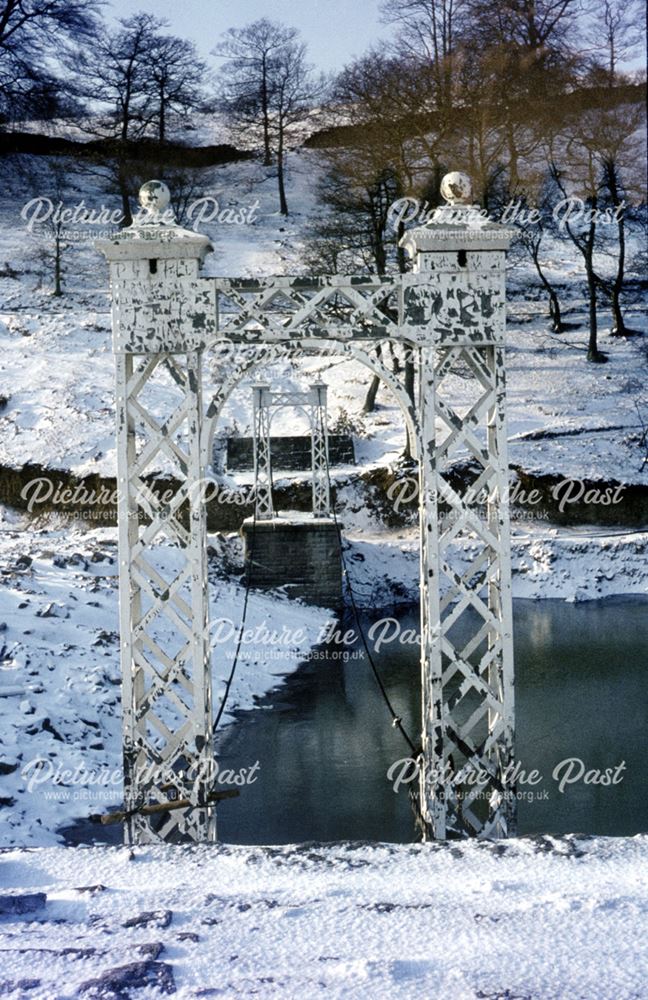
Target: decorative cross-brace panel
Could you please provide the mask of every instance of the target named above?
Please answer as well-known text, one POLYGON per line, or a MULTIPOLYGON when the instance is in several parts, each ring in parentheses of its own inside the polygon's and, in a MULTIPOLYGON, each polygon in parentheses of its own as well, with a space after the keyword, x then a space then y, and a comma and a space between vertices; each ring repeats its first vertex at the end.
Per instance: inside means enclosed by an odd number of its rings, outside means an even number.
POLYGON ((253 447, 255 498, 255 517, 259 520, 271 520, 274 515, 272 492, 271 424, 271 411, 270 406, 266 404, 266 397, 270 392, 269 386, 264 383, 258 383, 253 386, 253 447))
POLYGON ((440 840, 453 833, 500 837, 514 829, 515 805, 512 786, 514 714, 513 702, 512 616, 508 520, 505 514, 508 490, 504 412, 504 369, 502 348, 492 346, 484 348, 453 347, 423 351, 421 392, 422 436, 421 487, 424 493, 422 544, 422 592, 423 758, 434 763, 421 770, 421 804, 431 835, 440 840), (461 373, 463 407, 448 401, 459 393, 457 385, 445 386, 461 373), (432 428, 434 445, 429 444, 432 428))
MULTIPOLYGON (((416 365, 419 405, 411 408, 395 375, 380 375, 395 390, 416 440, 420 482, 422 681, 421 809, 428 838, 461 835, 502 836, 514 829, 515 809, 512 782, 514 715, 504 371, 505 253, 512 233, 474 213, 463 194, 468 178, 456 173, 443 180, 450 207, 437 210, 430 224, 407 233, 402 243, 414 257, 414 273, 384 277, 210 279, 199 276, 199 263, 209 248, 206 238, 166 223, 159 214, 169 201, 162 182, 151 182, 142 189, 148 217, 100 246, 111 264, 117 384, 121 631, 124 721, 124 773, 128 839, 137 842, 180 839, 209 840, 215 837, 214 809, 210 802, 213 757, 205 518, 202 488, 206 414, 201 397, 204 354, 228 346, 260 353, 277 344, 295 353, 312 350, 348 351, 382 374, 370 351, 388 338, 402 344, 416 365)), ((255 412, 256 464, 265 485, 260 517, 272 516, 268 408, 262 403, 267 387, 257 386, 255 412)), ((324 420, 322 438, 313 440, 314 510, 329 510, 324 420)), ((247 368, 233 362, 231 379, 220 389, 219 407, 247 368)))
POLYGON ((198 487, 203 477, 200 463, 199 432, 202 375, 200 354, 154 355, 137 361, 132 354, 117 355, 117 370, 120 579, 120 623, 123 669, 124 789, 128 841, 140 843, 188 838, 200 840, 214 836, 215 810, 207 802, 212 759, 212 706, 208 641, 205 512, 198 487), (138 809, 176 800, 186 800, 190 806, 144 816, 138 809), (155 475, 162 459, 174 485, 161 485, 155 475))

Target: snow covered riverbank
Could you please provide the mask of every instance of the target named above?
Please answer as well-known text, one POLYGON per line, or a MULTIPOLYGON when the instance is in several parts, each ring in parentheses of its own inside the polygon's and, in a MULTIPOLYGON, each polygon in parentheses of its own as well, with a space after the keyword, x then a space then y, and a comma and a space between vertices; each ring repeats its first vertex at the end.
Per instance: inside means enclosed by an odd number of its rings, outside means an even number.
MULTIPOLYGON (((82 533, 65 531, 0 532, 0 748, 0 846, 58 844, 56 830, 89 813, 101 812, 121 802, 121 718, 117 591, 116 534, 111 528, 82 533), (84 776, 76 785, 68 776, 81 767, 84 776), (48 768, 39 772, 38 761, 44 761, 48 768)), ((234 710, 253 708, 257 698, 278 685, 284 673, 295 668, 310 650, 331 614, 327 610, 298 604, 276 595, 254 594, 245 623, 256 641, 245 643, 237 671, 236 684, 222 722, 229 721, 234 710), (288 640, 281 644, 281 658, 271 657, 263 634, 281 630, 288 619, 292 628, 288 640)), ((243 589, 233 581, 214 576, 211 589, 212 617, 222 624, 213 634, 214 704, 218 708, 235 649, 243 605, 243 589)))
POLYGON ((639 1000, 648 996, 648 953, 644 947, 648 923, 648 836, 614 839, 571 836, 523 838, 500 843, 468 842, 422 845, 351 844, 266 847, 179 847, 13 850, 0 854, 0 930, 3 934, 0 988, 9 995, 42 1000, 131 996, 129 988, 146 987, 132 995, 153 998, 173 992, 180 998, 247 996, 293 998, 333 997, 342 1000, 505 1000, 639 1000))
MULTIPOLYGON (((570 601, 592 600, 623 594, 648 595, 648 531, 594 528, 560 528, 534 522, 515 522, 512 533, 512 578, 514 598, 559 599, 570 601)), ((418 600, 418 580, 419 540, 417 531, 392 533, 364 531, 350 534, 350 550, 348 560, 351 566, 354 594, 359 605, 368 608, 395 603, 411 603, 418 600)), ((472 544, 466 543, 453 553, 456 569, 467 569, 472 544)))

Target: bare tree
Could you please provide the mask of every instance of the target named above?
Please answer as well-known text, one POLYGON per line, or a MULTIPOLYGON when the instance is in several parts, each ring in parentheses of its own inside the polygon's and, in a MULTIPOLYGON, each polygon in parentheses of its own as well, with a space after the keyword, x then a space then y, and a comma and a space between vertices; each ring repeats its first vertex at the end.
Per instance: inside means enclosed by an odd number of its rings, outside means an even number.
POLYGON ((198 56, 195 45, 191 42, 171 35, 155 35, 145 61, 145 73, 150 78, 148 82, 156 108, 155 123, 159 143, 166 142, 171 123, 203 106, 205 98, 205 86, 209 78, 207 66, 198 56))
POLYGON ((455 55, 465 29, 470 6, 469 0, 383 0, 381 10, 384 21, 396 25, 398 30, 397 49, 400 53, 428 67, 433 84, 431 94, 435 108, 445 112, 452 107, 454 97, 455 55))
POLYGON ((406 193, 412 193, 420 181, 429 174, 430 162, 438 164, 447 135, 440 120, 431 121, 430 114, 433 107, 434 81, 430 67, 411 56, 394 55, 383 46, 373 48, 364 56, 347 65, 334 82, 331 100, 332 109, 342 114, 355 133, 353 140, 359 147, 376 150, 371 157, 374 173, 378 161, 395 170, 406 193))
POLYGON ((270 104, 270 130, 275 142, 277 169, 278 188, 281 214, 288 215, 288 206, 285 185, 285 156, 287 142, 291 127, 302 123, 314 105, 324 94, 326 85, 323 76, 315 77, 312 68, 306 61, 306 48, 304 44, 293 41, 286 45, 279 55, 274 75, 270 104))
POLYGON ((156 113, 151 101, 151 78, 149 56, 154 47, 159 30, 164 27, 164 22, 149 14, 140 13, 119 21, 119 27, 114 31, 105 31, 96 39, 93 47, 76 56, 73 65, 76 69, 78 92, 93 103, 97 110, 87 128, 97 135, 118 140, 124 144, 145 134, 156 113))
POLYGON ((581 9, 581 0, 499 0, 494 4, 488 0, 468 0, 472 25, 472 30, 476 30, 483 43, 487 45, 505 43, 526 52, 547 68, 558 61, 559 57, 566 54, 571 40, 578 27, 578 15, 581 9))
POLYGON ((347 272, 368 271, 382 275, 387 273, 390 257, 393 267, 396 238, 389 225, 391 205, 403 192, 397 172, 383 161, 368 144, 350 149, 329 150, 324 160, 326 168, 317 189, 318 199, 325 210, 323 215, 312 224, 309 231, 311 252, 321 238, 325 242, 336 238, 346 250, 345 258, 340 261, 347 272))
MULTIPOLYGON (((588 361, 599 363, 607 361, 607 357, 598 349, 598 321, 597 317, 598 295, 601 279, 595 268, 595 257, 599 202, 599 184, 597 176, 596 160, 591 148, 587 145, 579 150, 579 160, 582 167, 582 189, 585 195, 584 202, 586 206, 585 221, 581 226, 568 219, 564 221, 565 231, 582 256, 585 269, 588 293, 589 333, 587 356, 588 361)), ((568 150, 569 170, 561 169, 555 161, 551 162, 551 174, 564 196, 568 199, 567 177, 572 176, 571 172, 575 159, 568 150)))
POLYGON ((130 144, 145 135, 153 119, 155 108, 151 100, 149 71, 147 61, 157 32, 164 26, 164 22, 146 13, 141 13, 121 19, 116 30, 105 30, 97 38, 92 48, 83 51, 70 62, 70 68, 76 72, 76 92, 90 103, 94 110, 83 127, 94 137, 103 139, 106 154, 102 169, 103 174, 119 193, 124 226, 132 223, 130 199, 132 193, 130 144))
POLYGON ((316 77, 311 66, 306 61, 306 48, 295 29, 271 22, 264 18, 241 29, 231 29, 222 43, 215 49, 215 53, 228 59, 221 71, 222 106, 238 124, 244 127, 260 128, 263 136, 264 164, 276 162, 280 212, 287 216, 288 208, 285 184, 285 154, 291 127, 303 122, 308 113, 325 92, 324 77, 316 77))
POLYGON ((298 38, 298 30, 263 18, 240 28, 231 28, 212 52, 225 60, 220 75, 222 102, 225 109, 242 126, 261 126, 263 138, 264 164, 268 167, 272 162, 271 127, 271 101, 278 61, 286 47, 296 42, 298 38))
POLYGON ((201 106, 204 98, 203 84, 207 74, 206 65, 198 58, 194 44, 162 32, 167 23, 144 12, 120 20, 117 29, 104 31, 96 40, 94 45, 74 60, 78 91, 95 109, 84 127, 94 136, 103 139, 105 152, 100 170, 120 195, 124 225, 132 223, 130 201, 135 188, 133 178, 142 164, 142 141, 166 143, 170 131, 188 112, 201 106))
POLYGON ((479 120, 485 119, 502 139, 501 160, 506 169, 509 194, 513 196, 522 189, 542 137, 545 115, 556 114, 555 102, 566 89, 574 86, 576 69, 580 60, 569 43, 575 32, 581 0, 500 0, 495 4, 482 0, 469 0, 470 16, 461 46, 462 72, 480 81, 481 94, 464 96, 462 100, 479 120))
POLYGON ((592 75, 598 70, 602 73, 607 86, 614 87, 619 81, 621 68, 635 53, 641 41, 644 17, 644 12, 640 0, 597 0, 590 12, 588 38, 592 55, 592 75))
POLYGON ((526 183, 524 193, 519 197, 516 207, 520 221, 515 222, 520 238, 513 246, 511 252, 515 256, 519 249, 531 260, 543 288, 547 295, 551 329, 555 333, 561 333, 570 328, 570 324, 564 323, 558 292, 554 283, 551 279, 543 259, 543 245, 548 237, 557 237, 556 225, 553 210, 558 200, 557 193, 557 186, 550 177, 536 176, 533 180, 529 179, 526 183))
MULTIPOLYGON (((30 255, 43 265, 46 273, 51 276, 53 285, 52 295, 60 298, 64 293, 64 257, 70 246, 66 233, 66 227, 60 212, 53 211, 31 231, 30 245, 32 249, 30 255)), ((39 168, 45 167, 45 171, 32 173, 32 184, 38 179, 40 189, 45 191, 45 197, 49 197, 53 208, 63 205, 69 190, 69 163, 58 157, 47 157, 44 164, 39 164, 39 168)))
POLYGON ((628 223, 633 219, 633 202, 645 202, 646 193, 644 177, 643 136, 645 129, 645 110, 639 106, 624 108, 623 116, 615 112, 600 112, 597 133, 597 144, 601 167, 601 202, 611 219, 603 231, 603 250, 614 259, 614 273, 611 279, 601 278, 601 284, 604 292, 609 296, 612 313, 611 335, 628 336, 635 332, 626 325, 621 302, 624 290, 628 257, 627 238, 628 223))
POLYGON ((65 81, 57 70, 56 59, 68 48, 87 42, 96 33, 98 26, 98 13, 102 4, 96 0, 0 0, 0 123, 5 124, 39 114, 51 115, 62 109, 61 95, 65 90, 65 81))

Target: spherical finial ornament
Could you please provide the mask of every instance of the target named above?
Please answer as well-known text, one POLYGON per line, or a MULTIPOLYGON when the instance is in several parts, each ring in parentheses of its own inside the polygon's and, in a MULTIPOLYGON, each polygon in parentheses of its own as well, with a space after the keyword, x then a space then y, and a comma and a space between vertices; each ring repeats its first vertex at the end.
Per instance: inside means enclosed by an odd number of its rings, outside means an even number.
POLYGON ((451 205, 456 205, 469 204, 472 196, 472 186, 470 178, 465 172, 454 171, 445 175, 441 181, 440 192, 443 198, 451 205))
POLYGON ((164 182, 157 180, 152 180, 143 184, 139 190, 139 203, 144 210, 150 213, 159 215, 168 207, 171 197, 169 188, 164 182))

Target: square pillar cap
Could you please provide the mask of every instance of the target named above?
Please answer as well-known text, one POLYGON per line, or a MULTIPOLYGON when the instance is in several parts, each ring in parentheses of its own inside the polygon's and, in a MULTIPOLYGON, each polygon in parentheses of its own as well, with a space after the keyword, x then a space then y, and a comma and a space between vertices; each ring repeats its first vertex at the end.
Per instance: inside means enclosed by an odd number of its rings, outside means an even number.
POLYGON ((178 226, 175 222, 173 210, 169 208, 170 191, 163 181, 152 180, 143 184, 139 191, 139 201, 141 208, 131 225, 109 238, 95 241, 95 248, 110 261, 153 259, 195 259, 202 260, 213 248, 207 236, 178 226))
POLYGON ((406 232, 399 243, 408 253, 414 259, 418 253, 466 250, 507 250, 513 238, 518 235, 516 230, 490 220, 486 210, 471 202, 472 186, 468 175, 455 171, 444 176, 439 190, 447 203, 436 209, 428 222, 406 232))

